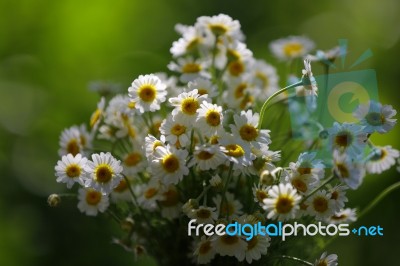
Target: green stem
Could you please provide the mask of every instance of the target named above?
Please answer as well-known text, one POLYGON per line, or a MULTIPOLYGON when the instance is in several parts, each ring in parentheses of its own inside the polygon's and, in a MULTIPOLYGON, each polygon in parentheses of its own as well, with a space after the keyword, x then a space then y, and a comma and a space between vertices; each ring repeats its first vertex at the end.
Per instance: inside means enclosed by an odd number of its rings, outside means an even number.
POLYGON ((312 192, 302 199, 301 203, 303 203, 314 194, 322 188, 326 186, 329 183, 336 178, 334 175, 332 175, 326 179, 321 185, 312 191, 312 192))
POLYGON ((258 130, 260 130, 262 125, 265 112, 268 105, 272 100, 274 98, 280 94, 292 88, 302 85, 303 83, 304 82, 300 81, 296 83, 295 83, 284 88, 278 91, 273 94, 266 100, 262 106, 260 113, 260 117, 258 125, 258 130))
POLYGON ((397 182, 388 187, 383 191, 370 203, 367 206, 358 216, 358 220, 365 215, 372 209, 386 196, 393 191, 399 188, 400 188, 400 181, 398 182, 397 182))
MULTIPOLYGON (((226 194, 227 188, 231 179, 232 174, 233 170, 233 162, 230 162, 230 164, 227 179, 222 192, 222 197, 220 207, 220 214, 222 209, 224 202, 225 204, 226 198, 226 194)), ((227 215, 229 214, 227 211, 227 215)))
POLYGON ((313 266, 313 264, 309 262, 296 257, 283 255, 275 258, 278 259, 282 259, 289 260, 302 264, 302 265, 313 266))

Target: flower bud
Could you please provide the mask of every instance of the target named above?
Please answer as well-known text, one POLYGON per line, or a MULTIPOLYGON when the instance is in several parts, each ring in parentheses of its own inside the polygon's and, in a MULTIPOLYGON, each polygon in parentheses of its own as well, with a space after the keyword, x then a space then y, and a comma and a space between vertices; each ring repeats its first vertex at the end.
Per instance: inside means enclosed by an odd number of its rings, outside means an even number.
POLYGON ((61 197, 57 194, 52 194, 48 197, 47 201, 50 207, 57 207, 61 202, 61 197))

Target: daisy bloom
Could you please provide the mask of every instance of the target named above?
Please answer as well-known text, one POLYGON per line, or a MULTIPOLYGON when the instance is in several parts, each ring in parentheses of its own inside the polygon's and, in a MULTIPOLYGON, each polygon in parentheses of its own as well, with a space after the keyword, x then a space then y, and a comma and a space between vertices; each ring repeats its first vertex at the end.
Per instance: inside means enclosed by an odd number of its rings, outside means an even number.
POLYGON ((85 171, 89 174, 88 175, 85 181, 85 187, 89 187, 101 192, 104 196, 108 194, 116 187, 117 187, 123 177, 122 177, 121 173, 123 169, 120 161, 115 159, 109 152, 105 153, 101 152, 100 154, 92 154, 92 161, 88 161, 85 167, 85 171))
POLYGON ((339 124, 338 122, 334 122, 333 128, 328 129, 329 139, 330 144, 332 148, 344 153, 347 153, 350 157, 354 158, 358 158, 362 154, 365 147, 366 138, 366 134, 364 132, 364 127, 356 124, 347 123, 339 124))
POLYGON ((128 175, 134 175, 144 170, 147 165, 147 160, 141 148, 139 148, 138 144, 135 144, 130 152, 125 153, 122 157, 123 174, 128 175))
POLYGON ((63 156, 58 162, 55 168, 57 179, 56 181, 60 183, 66 183, 67 188, 71 188, 75 182, 81 184, 79 185, 84 185, 84 181, 86 173, 84 169, 87 162, 87 158, 83 157, 80 153, 74 156, 72 154, 68 154, 63 156))
POLYGON ((208 16, 202 16, 197 19, 195 26, 200 29, 208 35, 212 34, 216 37, 220 37, 227 38, 230 40, 235 39, 239 39, 239 40, 243 38, 243 34, 241 33, 239 21, 233 19, 229 16, 224 14, 221 14, 210 17, 208 16))
POLYGON ((333 154, 333 170, 336 176, 349 187, 352 189, 356 189, 360 186, 365 175, 365 169, 362 164, 354 162, 349 156, 344 153, 340 153, 335 150, 333 154))
POLYGON ((250 70, 251 76, 251 83, 254 84, 254 92, 256 97, 262 99, 266 99, 279 89, 278 80, 279 82, 279 76, 277 75, 276 68, 262 60, 256 60, 252 66, 250 70))
POLYGON ((225 196, 225 200, 222 200, 222 198, 219 194, 212 199, 214 203, 217 208, 218 217, 229 217, 233 218, 238 217, 238 215, 242 214, 242 210, 243 206, 240 201, 234 198, 234 194, 227 192, 226 192, 225 196))
POLYGON ((313 41, 308 38, 301 36, 290 36, 290 37, 279 39, 274 41, 270 43, 270 49, 273 54, 279 59, 288 61, 293 59, 302 57, 309 53, 313 49, 315 45, 313 41))
POLYGON ((323 179, 325 171, 324 172, 324 167, 325 167, 322 161, 323 160, 315 159, 317 153, 313 152, 305 152, 300 154, 296 163, 290 162, 289 166, 291 170, 297 172, 301 175, 309 174, 315 177, 319 180, 323 179))
POLYGON ((160 127, 160 133, 162 134, 161 139, 166 142, 179 148, 188 146, 190 143, 191 127, 185 120, 179 119, 174 119, 173 116, 168 116, 162 123, 160 127))
POLYGON ((205 59, 194 59, 193 57, 189 57, 181 58, 183 57, 179 58, 178 58, 176 62, 173 61, 168 64, 168 69, 172 71, 177 72, 181 74, 179 78, 180 81, 184 83, 195 80, 197 78, 211 78, 210 74, 206 70, 209 66, 209 62, 204 60, 205 59))
POLYGON ((390 105, 382 105, 380 102, 371 101, 365 105, 360 105, 355 111, 353 115, 360 120, 361 125, 365 126, 365 132, 370 133, 376 132, 381 133, 386 133, 392 129, 397 122, 397 120, 393 118, 397 113, 395 109, 390 105))
POLYGON ((271 141, 269 134, 269 130, 258 130, 259 118, 259 113, 253 113, 251 109, 247 111, 241 111, 240 115, 234 115, 234 120, 235 124, 231 125, 231 129, 234 136, 241 139, 244 142, 249 144, 256 148, 260 148, 260 143, 268 145, 271 141))
POLYGON ((78 199, 79 201, 77 207, 78 205, 79 210, 89 216, 96 216, 100 211, 101 213, 105 212, 109 205, 109 200, 107 195, 104 195, 98 191, 94 189, 90 188, 80 188, 78 191, 78 199))
POLYGON ((59 144, 60 148, 58 152, 60 156, 71 154, 74 156, 83 151, 83 148, 81 140, 81 134, 78 127, 77 126, 73 126, 73 127, 65 129, 62 132, 59 139, 59 144))
POLYGON ((345 202, 349 201, 348 200, 348 198, 346 196, 346 192, 348 188, 347 186, 343 185, 336 185, 336 186, 328 190, 331 195, 331 198, 334 202, 336 212, 337 211, 341 210, 345 206, 345 202))
POLYGON ((367 162, 366 164, 367 172, 370 173, 374 173, 379 174, 386 170, 391 169, 389 168, 396 164, 396 159, 399 158, 400 154, 399 150, 394 149, 390 146, 385 146, 383 147, 375 147, 375 149, 373 154, 367 162))
POLYGON ((200 104, 200 108, 197 109, 198 117, 197 116, 196 126, 200 131, 202 134, 209 137, 215 134, 222 128, 223 116, 223 110, 221 106, 204 101, 200 104))
POLYGON ((272 188, 268 192, 269 197, 263 200, 264 206, 263 204, 263 209, 268 212, 267 219, 278 219, 279 221, 283 221, 288 220, 295 217, 296 213, 299 208, 299 202, 302 197, 297 194, 297 190, 293 188, 292 184, 284 184, 280 183, 282 184, 272 186, 272 188))
POLYGON ((174 58, 194 53, 198 51, 206 52, 207 46, 212 46, 212 38, 209 36, 205 36, 201 34, 202 32, 197 28, 192 26, 188 26, 182 33, 182 37, 177 40, 173 42, 171 49, 170 47, 170 52, 174 58))
POLYGON ((154 181, 152 182, 150 181, 149 183, 143 186, 139 187, 138 195, 138 204, 142 207, 147 210, 154 211, 157 207, 157 201, 164 199, 163 192, 161 185, 158 181, 154 181))
POLYGON ((319 190, 321 191, 318 191, 314 194, 306 201, 306 205, 308 205, 308 209, 307 210, 309 214, 314 216, 318 220, 322 220, 333 215, 335 212, 335 205, 333 199, 331 199, 331 197, 330 193, 329 193, 324 190, 319 190))
POLYGON ((256 202, 261 206, 263 206, 263 200, 267 198, 268 198, 268 190, 272 187, 260 184, 259 184, 256 186, 255 184, 252 189, 252 190, 254 198, 254 202, 256 202))
POLYGON ((226 133, 221 137, 220 144, 225 148, 224 152, 229 160, 233 163, 233 170, 242 170, 246 167, 253 165, 253 160, 256 158, 254 154, 251 153, 250 149, 248 144, 247 144, 239 138, 226 133))
POLYGON ((226 74, 224 78, 227 79, 234 77, 238 77, 244 73, 248 72, 254 62, 253 56, 252 52, 248 49, 244 43, 236 41, 231 45, 227 48, 227 60, 228 62, 226 74))
POLYGON ((214 98, 212 97, 218 96, 218 92, 216 87, 211 81, 211 80, 203 78, 197 78, 194 80, 189 82, 188 85, 189 90, 193 91, 193 90, 197 89, 199 95, 206 95, 206 93, 209 98, 214 98))
POLYGON ((167 93, 165 84, 161 82, 160 78, 153 74, 148 75, 141 75, 131 83, 133 84, 128 88, 129 96, 135 104, 135 108, 139 110, 141 114, 148 111, 152 112, 160 109, 160 104, 166 100, 166 95, 167 93))
POLYGON ((218 218, 218 216, 215 210, 217 209, 214 207, 200 206, 196 209, 194 209, 187 213, 187 216, 191 219, 196 219, 196 223, 199 224, 213 224, 218 218))
POLYGON ((307 55, 306 58, 313 62, 321 62, 329 66, 333 66, 333 63, 337 57, 345 56, 346 52, 345 50, 338 46, 335 47, 327 51, 317 50, 315 54, 316 55, 307 55))
POLYGON ((254 235, 250 240, 246 240, 247 244, 247 248, 245 252, 245 258, 247 262, 247 263, 251 264, 253 260, 259 260, 261 257, 261 255, 265 255, 267 254, 267 250, 270 245, 270 237, 266 236, 258 235, 254 235))
POLYGON ((309 192, 318 185, 319 181, 314 175, 308 174, 300 174, 300 173, 296 171, 291 171, 293 172, 289 175, 283 178, 284 182, 287 182, 291 184, 297 190, 299 194, 303 195, 309 192))
POLYGON ((215 250, 216 252, 222 256, 230 256, 235 257, 239 261, 243 261, 245 258, 245 253, 247 249, 247 244, 245 240, 241 237, 237 235, 231 236, 226 234, 221 236, 215 235, 212 238, 212 246, 215 250))
POLYGON ((161 207, 161 216, 167 219, 171 220, 179 217, 180 213, 181 215, 182 204, 179 199, 179 195, 178 191, 176 187, 171 185, 162 193, 162 198, 159 202, 161 207))
POLYGON ((304 68, 302 71, 303 76, 302 77, 303 86, 305 90, 306 94, 306 96, 309 96, 314 97, 313 99, 315 100, 315 98, 314 96, 317 96, 318 89, 316 81, 311 70, 311 65, 310 60, 306 59, 304 61, 304 68))
POLYGON ((337 266, 338 264, 338 258, 336 254, 333 254, 327 255, 327 252, 325 252, 321 255, 320 259, 317 259, 314 264, 314 266, 337 266))
POLYGON ((343 209, 337 212, 326 220, 328 221, 326 222, 334 224, 349 223, 355 222, 357 220, 356 209, 346 208, 347 209, 343 209))
POLYGON ((161 146, 157 147, 155 152, 154 157, 151 163, 151 170, 154 177, 160 179, 161 182, 166 185, 172 184, 176 184, 183 179, 183 177, 189 173, 189 169, 186 165, 186 161, 189 153, 185 150, 179 150, 172 146, 168 145, 164 147, 161 146))
POLYGON ((105 99, 106 98, 102 97, 101 98, 97 105, 97 109, 95 111, 91 116, 90 121, 90 127, 95 130, 96 130, 103 116, 105 105, 105 99))
POLYGON ((254 102, 254 98, 252 95, 253 90, 253 86, 248 75, 243 75, 238 78, 234 79, 230 79, 227 83, 228 90, 224 91, 223 100, 228 107, 232 109, 238 109, 243 110, 247 108, 251 104, 254 102))
POLYGON ((218 174, 213 176, 212 177, 209 181, 210 185, 215 188, 222 188, 222 186, 223 186, 221 177, 218 174))
POLYGON ((202 236, 200 240, 196 245, 195 250, 193 254, 197 258, 196 260, 198 264, 206 264, 210 262, 215 256, 216 252, 214 248, 212 247, 212 243, 211 239, 206 237, 207 236, 202 236))
POLYGON ((196 167, 200 170, 206 170, 215 169, 226 161, 226 157, 221 147, 216 145, 207 145, 197 146, 196 145, 193 157, 193 161, 191 162, 191 166, 196 165, 196 167))
POLYGON ((111 193, 111 198, 114 202, 121 201, 128 201, 131 199, 131 195, 130 191, 129 186, 131 186, 130 182, 126 181, 125 179, 121 179, 119 183, 113 190, 111 193))
POLYGON ((197 118, 197 111, 200 107, 200 106, 204 101, 209 102, 209 98, 207 98, 207 95, 202 95, 198 94, 198 90, 195 89, 189 92, 184 92, 176 97, 170 98, 169 101, 171 105, 175 107, 172 113, 175 119, 178 115, 180 120, 182 119, 189 123, 191 122, 193 123, 197 118))
POLYGON ((162 146, 163 146, 164 148, 165 144, 163 141, 156 138, 152 135, 149 134, 149 135, 145 137, 145 150, 146 156, 147 158, 151 158, 154 154, 156 150, 157 147, 162 146))

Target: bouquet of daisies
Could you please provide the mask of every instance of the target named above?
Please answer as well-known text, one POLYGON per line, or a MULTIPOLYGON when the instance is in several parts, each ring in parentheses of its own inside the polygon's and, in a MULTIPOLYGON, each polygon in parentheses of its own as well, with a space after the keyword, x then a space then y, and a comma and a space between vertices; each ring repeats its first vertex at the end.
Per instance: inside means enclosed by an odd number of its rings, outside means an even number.
POLYGON ((255 59, 245 43, 239 22, 226 15, 221 15, 199 17, 193 26, 177 25, 176 30, 181 36, 170 49, 173 59, 167 68, 174 74, 156 73, 138 76, 122 94, 116 84, 101 82, 92 83, 91 88, 102 96, 90 120, 90 125, 73 126, 64 130, 60 137, 59 161, 55 167, 56 181, 65 184, 73 193, 50 195, 49 203, 56 206, 62 196, 71 195, 76 198, 79 211, 90 216, 97 216, 101 213, 121 225, 121 233, 113 242, 138 255, 146 253, 158 260, 160 264, 225 264, 242 262, 274 265, 286 260, 293 260, 305 265, 337 265, 337 255, 324 253, 314 240, 298 237, 285 240, 267 235, 256 235, 250 239, 240 235, 207 235, 202 232, 188 236, 188 224, 192 219, 197 224, 227 225, 231 223, 250 224, 278 222, 308 224, 318 222, 329 224, 356 221, 356 209, 346 208, 348 189, 357 189, 366 173, 380 173, 394 165, 400 152, 389 146, 377 147, 369 139, 371 134, 388 132, 396 124, 394 108, 373 101, 358 107, 354 113, 358 123, 334 123, 327 129, 307 115, 296 121, 296 130, 306 135, 310 124, 317 125, 317 134, 303 141, 291 142, 294 130, 285 133, 281 126, 288 120, 281 114, 287 112, 288 102, 300 104, 290 106, 296 112, 311 112, 316 109, 318 86, 311 70, 311 62, 330 63, 344 52, 337 48, 309 56, 315 44, 306 37, 294 36, 275 41, 269 46, 275 56, 293 66, 296 61, 304 60, 304 70, 296 70, 287 77, 289 86, 279 90, 276 68, 261 59, 255 59), (329 150, 330 158, 320 158, 315 150, 322 147, 329 150), (278 139, 279 146, 273 146, 274 136, 278 139), (294 162, 288 162, 293 155, 298 159, 294 162), (302 102, 306 108, 296 109, 302 102))

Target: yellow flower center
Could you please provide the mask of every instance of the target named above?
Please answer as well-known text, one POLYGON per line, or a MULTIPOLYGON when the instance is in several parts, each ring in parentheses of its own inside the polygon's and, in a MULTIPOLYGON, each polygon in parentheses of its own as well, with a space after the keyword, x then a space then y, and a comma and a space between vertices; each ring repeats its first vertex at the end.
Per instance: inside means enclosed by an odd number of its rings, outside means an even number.
POLYGON ((245 153, 243 149, 240 145, 235 144, 231 144, 226 146, 225 147, 227 151, 227 155, 234 157, 242 157, 245 153))
POLYGON ((73 155, 73 156, 77 155, 80 151, 80 146, 79 148, 78 140, 74 139, 71 139, 68 143, 66 147, 67 152, 73 155))
POLYGON ((325 259, 323 260, 318 261, 318 264, 315 266, 328 266, 328 263, 325 259))
POLYGON ((219 126, 221 122, 221 118, 220 113, 214 110, 209 110, 206 114, 206 116, 205 116, 207 124, 213 127, 215 127, 219 126))
POLYGON ((152 146, 152 150, 155 151, 157 147, 162 147, 163 145, 163 143, 161 141, 157 140, 153 142, 152 146))
POLYGON ((283 48, 283 50, 284 54, 288 57, 295 57, 300 54, 303 50, 303 45, 300 43, 287 43, 283 48))
POLYGON ((247 124, 240 128, 239 133, 242 139, 248 141, 254 141, 258 136, 258 131, 253 125, 247 124))
POLYGON ((267 87, 269 84, 269 80, 267 76, 263 73, 261 72, 257 72, 255 75, 255 77, 259 79, 261 81, 262 85, 263 88, 267 87))
POLYGON ((96 167, 95 172, 95 177, 96 181, 101 183, 105 183, 109 182, 112 178, 113 174, 113 170, 110 165, 106 164, 100 164, 96 167))
POLYGON ((234 205, 229 202, 223 202, 221 208, 220 212, 220 216, 224 217, 225 216, 230 216, 234 213, 235 209, 234 205))
POLYGON ((294 203, 292 198, 291 198, 287 195, 283 195, 279 197, 276 203, 275 209, 278 214, 285 214, 291 211, 294 206, 294 203))
POLYGON ((165 156, 162 161, 162 166, 165 171, 169 173, 173 173, 177 171, 179 168, 180 164, 178 159, 174 154, 170 154, 166 156, 165 156))
POLYGON ((239 243, 239 238, 235 235, 236 236, 223 235, 222 237, 221 235, 221 240, 224 244, 229 245, 233 245, 237 243, 238 241, 239 243))
POLYGON ((90 119, 90 126, 92 129, 97 122, 98 122, 102 114, 102 111, 99 109, 97 109, 92 115, 90 119))
POLYGON ((210 241, 206 241, 200 245, 199 250, 199 255, 203 255, 208 253, 212 248, 211 246, 211 242, 210 241))
POLYGON ((182 68, 182 72, 185 73, 197 73, 201 71, 201 66, 199 64, 195 63, 189 63, 185 64, 182 68))
POLYGON ((240 98, 244 97, 244 92, 247 87, 247 84, 243 83, 242 83, 238 85, 235 90, 234 95, 236 99, 240 99, 240 98))
POLYGON ((196 216, 202 219, 206 219, 210 217, 211 216, 211 212, 207 209, 200 209, 198 210, 197 210, 196 214, 198 215, 196 216))
POLYGON ((333 193, 332 191, 331 198, 332 199, 337 200, 339 196, 339 192, 338 191, 334 191, 333 193))
POLYGON ((236 50, 228 49, 227 54, 228 58, 235 61, 240 59, 240 55, 236 50))
POLYGON ((255 195, 256 193, 256 197, 258 201, 259 202, 263 202, 264 199, 268 197, 268 193, 266 191, 257 189, 255 195))
POLYGON ((101 193, 95 190, 91 189, 89 189, 86 194, 86 200, 87 204, 94 206, 99 205, 97 204, 101 201, 102 195, 101 193))
POLYGON ((132 167, 137 165, 142 159, 142 157, 140 153, 136 152, 132 152, 126 156, 124 160, 124 164, 129 167, 132 167))
POLYGON ((373 126, 378 126, 383 125, 386 121, 386 119, 384 115, 380 113, 376 112, 370 112, 372 113, 368 113, 365 118, 368 123, 369 124, 373 126))
POLYGON ((128 190, 128 184, 125 179, 122 179, 118 185, 116 185, 118 186, 114 188, 114 191, 119 193, 124 192, 127 188, 128 190))
POLYGON ((197 154, 197 158, 200 160, 207 160, 211 159, 214 155, 213 153, 210 153, 206 151, 201 151, 197 154))
POLYGON ((209 26, 210 30, 214 33, 213 34, 217 35, 221 35, 225 34, 228 30, 228 29, 225 25, 219 24, 210 24, 209 26))
POLYGON ((342 178, 346 178, 350 177, 350 174, 348 168, 346 167, 347 166, 341 163, 337 163, 339 164, 336 164, 336 168, 338 169, 339 173, 342 178))
POLYGON ((164 199, 165 200, 160 201, 160 204, 165 207, 170 207, 175 206, 178 202, 179 204, 179 195, 176 189, 172 187, 167 191, 163 193, 164 199))
POLYGON ((315 210, 320 213, 324 213, 328 208, 328 202, 326 198, 322 197, 316 197, 315 199, 314 197, 313 203, 312 203, 315 210))
POLYGON ((171 133, 174 135, 179 136, 185 133, 186 131, 186 127, 182 125, 178 124, 174 125, 171 129, 171 133))
POLYGON ((213 136, 211 136, 209 140, 209 143, 213 145, 215 145, 219 144, 219 143, 218 139, 219 141, 219 136, 215 135, 213 136))
POLYGON ((254 248, 258 243, 258 238, 259 237, 255 236, 248 241, 247 242, 248 246, 247 244, 247 250, 250 250, 254 248))
POLYGON ((345 148, 351 145, 353 141, 353 138, 350 132, 344 131, 339 133, 338 133, 335 138, 335 145, 341 148, 345 148))
POLYGON ((181 104, 181 111, 186 114, 189 115, 195 115, 199 107, 199 103, 196 98, 190 97, 185 99, 184 99, 181 104))
POLYGON ((236 77, 243 73, 245 69, 244 63, 238 60, 237 60, 230 63, 229 62, 228 68, 229 72, 231 75, 236 77))
POLYGON ((298 178, 294 178, 296 179, 293 179, 291 183, 298 191, 303 192, 303 193, 307 191, 308 187, 306 183, 302 180, 298 178))
POLYGON ((139 88, 138 93, 139 98, 143 101, 146 102, 153 102, 156 97, 157 92, 155 87, 154 86, 149 84, 150 85, 143 85, 143 86, 139 88))
POLYGON ((67 166, 66 170, 66 174, 69 178, 73 178, 77 177, 81 175, 81 167, 79 165, 75 164, 71 164, 67 166))
POLYGON ((199 38, 195 38, 193 39, 189 42, 188 43, 186 46, 186 50, 189 51, 191 51, 195 49, 200 42, 200 39, 199 38))
POLYGON ((208 94, 208 90, 204 88, 199 88, 198 90, 198 94, 201 95, 203 95, 208 94))
POLYGON ((133 109, 135 108, 136 104, 134 101, 130 101, 128 104, 128 108, 133 109))
POLYGON ((150 199, 154 197, 157 194, 158 190, 154 188, 150 188, 146 190, 144 194, 144 196, 146 199, 150 199))

